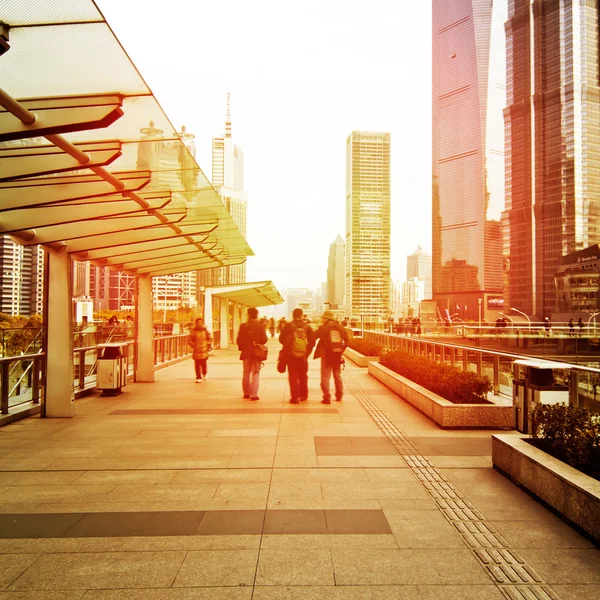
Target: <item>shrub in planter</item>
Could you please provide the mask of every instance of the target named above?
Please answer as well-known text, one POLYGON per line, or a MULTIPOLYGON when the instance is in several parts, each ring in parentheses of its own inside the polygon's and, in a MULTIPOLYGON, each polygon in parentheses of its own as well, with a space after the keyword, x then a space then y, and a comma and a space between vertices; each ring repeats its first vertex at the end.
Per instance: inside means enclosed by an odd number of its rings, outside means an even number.
POLYGON ((380 356, 382 348, 379 344, 366 340, 359 338, 354 338, 349 340, 349 347, 359 353, 365 356, 380 356))
POLYGON ((553 456, 591 476, 600 479, 600 417, 587 409, 559 404, 557 405, 538 405, 532 416, 532 434, 534 439, 533 444, 553 456))
POLYGON ((478 404, 487 403, 486 395, 493 388, 489 378, 480 376, 472 372, 464 372, 454 367, 434 362, 419 356, 400 351, 385 351, 380 358, 380 363, 384 366, 409 379, 445 399, 458 404, 474 403, 478 404))

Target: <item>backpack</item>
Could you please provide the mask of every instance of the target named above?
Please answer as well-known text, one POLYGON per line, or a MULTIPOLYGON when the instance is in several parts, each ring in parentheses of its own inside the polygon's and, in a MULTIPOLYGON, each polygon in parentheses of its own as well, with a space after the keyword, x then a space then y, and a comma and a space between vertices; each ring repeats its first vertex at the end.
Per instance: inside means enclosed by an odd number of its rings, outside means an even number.
POLYGON ((306 357, 306 353, 308 344, 307 336, 304 327, 295 327, 293 333, 290 350, 292 356, 302 358, 306 357))
POLYGON ((333 327, 327 330, 327 337, 325 343, 326 351, 331 354, 341 356, 344 350, 343 336, 339 329, 335 327, 333 327))

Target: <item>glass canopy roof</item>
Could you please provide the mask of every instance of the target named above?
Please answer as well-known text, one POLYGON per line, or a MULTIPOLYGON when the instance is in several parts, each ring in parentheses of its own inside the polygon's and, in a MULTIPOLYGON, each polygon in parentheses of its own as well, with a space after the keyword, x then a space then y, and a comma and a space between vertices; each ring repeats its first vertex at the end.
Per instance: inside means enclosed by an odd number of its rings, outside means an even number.
POLYGON ((41 163, 28 174, 7 175, 0 164, 0 233, 9 232, 24 244, 57 242, 57 235, 70 252, 90 252, 90 259, 135 273, 165 274, 240 263, 253 253, 227 209, 196 162, 185 143, 186 136, 173 126, 92 0, 49 0, 43 1, 1 0, 0 20, 9 26, 10 50, 0 57, 0 85, 7 94, 36 115, 36 123, 25 124, 8 112, 6 102, 0 108, 0 162, 12 151, 29 154, 28 160, 41 163), (80 177, 93 172, 83 164, 67 162, 59 170, 54 156, 51 168, 43 160, 50 155, 44 148, 56 143, 55 133, 81 148, 98 148, 91 143, 110 141, 112 151, 96 152, 96 161, 118 177, 119 173, 144 172, 147 177, 140 191, 110 188, 99 193, 99 177, 80 177), (54 208, 50 211, 46 203, 38 206, 54 219, 45 223, 30 202, 15 200, 2 206, 2 198, 12 194, 8 188, 16 182, 39 192, 41 183, 54 208), (161 261, 154 260, 157 248, 150 241, 174 239, 170 252, 161 261), (114 241, 110 247, 99 245, 90 236, 114 241), (55 209, 62 206, 65 214, 60 219, 55 209), (172 247, 181 247, 181 257, 173 251, 172 247), (145 198, 162 198, 149 203, 145 198), (33 178, 33 173, 48 173, 33 178))

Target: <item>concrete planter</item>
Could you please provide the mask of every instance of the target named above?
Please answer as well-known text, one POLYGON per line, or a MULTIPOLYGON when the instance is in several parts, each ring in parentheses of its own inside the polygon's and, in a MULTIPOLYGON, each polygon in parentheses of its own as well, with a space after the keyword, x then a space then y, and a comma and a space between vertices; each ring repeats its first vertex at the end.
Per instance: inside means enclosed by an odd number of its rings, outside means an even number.
POLYGON ((492 458, 494 467, 519 485, 550 506, 569 521, 587 533, 596 543, 600 543, 600 482, 584 474, 526 442, 524 438, 505 434, 492 436, 492 458))
POLYGON ((491 404, 455 404, 424 388, 376 362, 369 362, 368 367, 369 373, 428 417, 443 429, 514 429, 513 407, 491 404))
POLYGON ((367 367, 369 362, 374 361, 378 361, 379 357, 377 356, 366 356, 350 348, 346 348, 344 352, 344 356, 349 359, 359 367, 367 367))

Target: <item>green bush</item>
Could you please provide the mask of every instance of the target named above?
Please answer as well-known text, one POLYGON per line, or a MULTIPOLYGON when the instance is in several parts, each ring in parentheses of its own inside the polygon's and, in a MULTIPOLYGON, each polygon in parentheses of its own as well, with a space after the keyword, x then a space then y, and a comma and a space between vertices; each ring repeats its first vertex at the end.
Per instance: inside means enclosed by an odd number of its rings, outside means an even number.
POLYGON ((349 347, 359 353, 365 356, 379 356, 381 352, 382 348, 379 344, 360 338, 353 338, 349 340, 349 347))
POLYGON ((432 361, 419 356, 400 351, 385 351, 380 358, 380 363, 390 369, 445 399, 458 404, 474 403, 478 404, 487 403, 486 395, 492 389, 492 385, 488 377, 482 377, 472 372, 464 372, 454 367, 432 361))
POLYGON ((600 480, 600 416, 584 408, 568 406, 564 404, 556 405, 538 405, 532 416, 532 433, 536 446, 562 461, 600 480))

